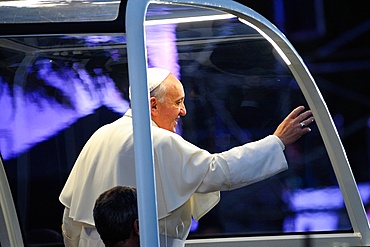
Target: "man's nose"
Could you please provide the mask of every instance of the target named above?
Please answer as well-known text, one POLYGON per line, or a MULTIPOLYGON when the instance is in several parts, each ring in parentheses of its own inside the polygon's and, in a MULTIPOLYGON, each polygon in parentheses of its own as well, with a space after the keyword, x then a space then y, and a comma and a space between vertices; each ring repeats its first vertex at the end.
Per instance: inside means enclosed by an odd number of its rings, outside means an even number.
POLYGON ((180 116, 185 116, 187 112, 186 113, 186 108, 184 102, 180 108, 180 116))

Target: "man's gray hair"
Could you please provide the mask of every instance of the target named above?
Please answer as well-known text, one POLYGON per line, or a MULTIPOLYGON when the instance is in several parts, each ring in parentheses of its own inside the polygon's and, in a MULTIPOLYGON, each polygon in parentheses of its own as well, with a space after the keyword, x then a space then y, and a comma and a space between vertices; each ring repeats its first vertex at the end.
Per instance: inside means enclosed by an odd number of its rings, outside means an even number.
POLYGON ((166 84, 163 83, 159 84, 152 92, 151 90, 150 97, 156 97, 158 101, 163 102, 164 102, 165 98, 165 95, 167 91, 167 87, 166 84))

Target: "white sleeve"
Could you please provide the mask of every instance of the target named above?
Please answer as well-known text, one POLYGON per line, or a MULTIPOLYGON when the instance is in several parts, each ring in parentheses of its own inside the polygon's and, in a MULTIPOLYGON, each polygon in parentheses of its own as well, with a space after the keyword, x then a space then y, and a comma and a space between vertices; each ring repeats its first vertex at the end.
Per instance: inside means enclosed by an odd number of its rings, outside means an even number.
POLYGON ((188 142, 179 136, 170 132, 158 129, 153 132, 154 136, 153 140, 154 144, 154 157, 156 168, 157 198, 160 204, 159 211, 159 216, 165 216, 170 212, 181 206, 193 196, 197 196, 197 200, 193 200, 193 205, 202 197, 202 204, 207 204, 206 209, 197 210, 193 209, 193 214, 196 210, 200 216, 219 201, 219 191, 234 189, 259 181, 288 168, 283 151, 283 149, 276 136, 269 136, 261 140, 243 145, 218 154, 212 154, 188 142))
POLYGON ((284 146, 281 141, 277 136, 271 135, 263 139, 233 148, 220 154, 215 155, 211 165, 209 171, 197 191, 202 193, 211 192, 217 190, 229 190, 238 188, 263 180, 287 169, 288 167, 283 150, 284 150, 284 146))

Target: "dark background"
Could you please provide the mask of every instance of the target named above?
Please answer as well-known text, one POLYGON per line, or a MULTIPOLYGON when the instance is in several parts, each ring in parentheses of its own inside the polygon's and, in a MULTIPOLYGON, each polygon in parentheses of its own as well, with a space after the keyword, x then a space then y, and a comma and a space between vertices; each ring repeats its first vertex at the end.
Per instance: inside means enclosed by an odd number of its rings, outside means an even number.
POLYGON ((238 2, 258 12, 279 28, 293 45, 306 64, 315 80, 328 106, 330 112, 334 119, 348 156, 355 177, 358 182, 369 181, 370 175, 369 167, 370 163, 370 88, 370 18, 367 1, 325 0, 308 1, 298 0, 270 0, 266 1, 244 0, 238 0, 238 2))

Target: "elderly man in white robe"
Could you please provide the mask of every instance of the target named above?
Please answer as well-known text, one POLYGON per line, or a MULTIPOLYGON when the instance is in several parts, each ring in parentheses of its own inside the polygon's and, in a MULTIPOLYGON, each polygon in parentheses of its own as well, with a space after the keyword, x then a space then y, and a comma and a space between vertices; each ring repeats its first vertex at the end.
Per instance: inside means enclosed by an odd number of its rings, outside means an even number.
MULTIPOLYGON (((221 153, 212 154, 188 142, 175 133, 179 118, 186 115, 186 109, 184 103, 185 94, 181 82, 167 70, 159 68, 149 68, 148 73, 148 83, 150 94, 150 110, 151 114, 158 211, 160 240, 161 246, 183 246, 189 233, 192 219, 198 220, 218 203, 220 199, 220 191, 236 189, 267 178, 287 169, 288 165, 284 155, 284 148, 312 130, 307 126, 315 120, 310 110, 305 111, 303 106, 297 107, 283 120, 274 133, 260 140, 242 145, 221 153)), ((118 185, 136 186, 132 122, 131 110, 128 110, 124 116, 112 123, 104 126, 95 132, 85 145, 76 162, 60 195, 60 201, 65 207, 62 224, 65 246, 104 246, 94 226, 93 213, 94 202, 102 192, 118 185)), ((135 154, 140 156, 140 150, 136 150, 135 154)))

